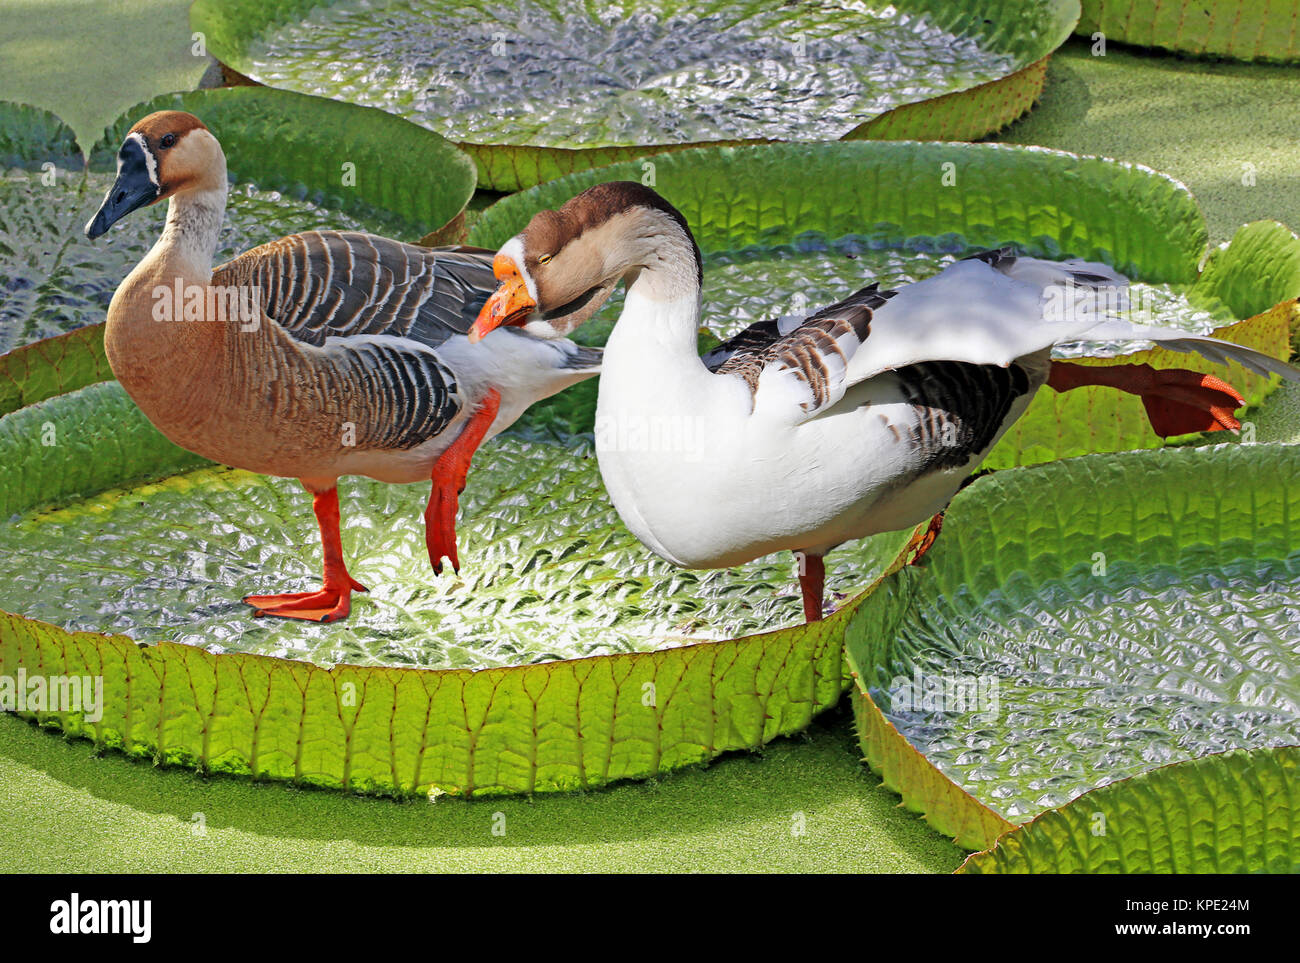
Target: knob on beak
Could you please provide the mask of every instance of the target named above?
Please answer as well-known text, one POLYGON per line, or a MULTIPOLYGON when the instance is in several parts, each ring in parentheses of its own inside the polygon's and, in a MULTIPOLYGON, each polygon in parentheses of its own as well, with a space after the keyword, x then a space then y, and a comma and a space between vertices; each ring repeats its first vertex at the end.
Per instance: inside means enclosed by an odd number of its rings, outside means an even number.
POLYGON ((484 304, 468 333, 470 343, 476 343, 492 331, 503 325, 523 326, 537 307, 516 264, 510 257, 498 253, 493 264, 494 273, 500 285, 484 304))

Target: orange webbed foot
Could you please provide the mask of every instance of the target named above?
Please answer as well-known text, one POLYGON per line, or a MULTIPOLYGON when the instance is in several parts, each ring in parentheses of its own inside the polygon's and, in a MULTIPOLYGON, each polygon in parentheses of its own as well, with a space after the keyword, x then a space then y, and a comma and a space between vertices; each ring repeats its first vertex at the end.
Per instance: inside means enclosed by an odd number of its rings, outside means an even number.
POLYGON ((317 591, 268 595, 248 595, 241 600, 255 609, 254 617, 272 616, 326 623, 342 620, 350 613, 350 598, 352 591, 368 591, 364 585, 347 576, 348 584, 343 587, 326 585, 317 591))
POLYGON ((1237 431, 1241 425, 1232 412, 1244 404, 1244 399, 1231 385, 1216 376, 1186 369, 1156 369, 1146 364, 1128 364, 1091 366, 1055 361, 1051 366, 1047 384, 1060 392, 1088 385, 1107 386, 1138 395, 1141 399, 1153 430, 1162 437, 1206 431, 1224 430, 1237 431))
POLYGON ((344 618, 350 613, 350 596, 353 591, 367 592, 367 588, 350 576, 344 563, 339 528, 339 514, 337 489, 332 488, 313 494, 313 506, 319 524, 324 558, 324 575, 322 587, 317 591, 268 595, 248 595, 241 600, 255 608, 254 617, 273 616, 319 622, 334 622, 344 618))
POLYGON ((1244 403, 1244 398, 1228 383, 1212 375, 1181 369, 1155 370, 1150 388, 1142 392, 1142 400, 1153 430, 1163 437, 1203 431, 1239 430, 1241 424, 1232 412, 1244 403))

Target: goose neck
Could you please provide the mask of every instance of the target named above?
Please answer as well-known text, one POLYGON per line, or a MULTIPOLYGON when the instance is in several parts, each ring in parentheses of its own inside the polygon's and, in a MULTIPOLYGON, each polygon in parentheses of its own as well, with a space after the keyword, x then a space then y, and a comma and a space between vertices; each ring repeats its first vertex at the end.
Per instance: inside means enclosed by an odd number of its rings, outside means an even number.
POLYGON ((226 205, 226 189, 222 187, 179 194, 171 198, 164 229, 151 254, 164 258, 169 262, 177 262, 182 274, 205 281, 211 276, 212 264, 217 248, 226 205))
POLYGON ((699 364, 697 343, 701 311, 701 291, 699 262, 692 245, 678 244, 668 246, 647 264, 627 274, 625 306, 607 347, 617 354, 625 346, 639 352, 699 364))

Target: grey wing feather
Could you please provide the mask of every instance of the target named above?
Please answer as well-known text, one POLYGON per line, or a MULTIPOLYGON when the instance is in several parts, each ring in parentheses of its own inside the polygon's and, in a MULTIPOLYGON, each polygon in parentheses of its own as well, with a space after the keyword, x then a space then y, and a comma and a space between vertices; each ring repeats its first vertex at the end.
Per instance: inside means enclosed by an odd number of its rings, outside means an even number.
POLYGON ((359 232, 314 231, 285 237, 253 249, 214 270, 213 285, 256 285, 262 310, 296 340, 321 347, 328 338, 383 335, 407 338, 432 348, 454 335, 467 333, 484 301, 497 286, 491 267, 492 252, 467 248, 425 248, 359 232))
POLYGON ((932 360, 896 369, 900 392, 915 412, 915 419, 908 427, 912 442, 921 459, 919 472, 962 467, 972 458, 989 448, 1003 427, 1016 401, 1037 387, 1021 365, 1013 363, 1007 367, 932 360))
POLYGON ((733 374, 742 378, 756 394, 760 377, 771 365, 792 376, 798 384, 799 405, 806 414, 818 410, 841 395, 848 359, 867 338, 874 309, 885 303, 896 293, 873 284, 801 320, 785 318, 761 321, 748 327, 704 356, 704 365, 717 374, 733 374))
POLYGON ((343 405, 357 425, 361 446, 402 450, 414 447, 446 430, 468 401, 463 386, 435 349, 450 337, 466 334, 496 283, 491 267, 492 251, 425 248, 359 232, 317 231, 288 236, 253 249, 214 270, 212 285, 255 287, 260 308, 294 342, 320 350, 314 369, 321 380, 318 391, 333 404, 343 405))

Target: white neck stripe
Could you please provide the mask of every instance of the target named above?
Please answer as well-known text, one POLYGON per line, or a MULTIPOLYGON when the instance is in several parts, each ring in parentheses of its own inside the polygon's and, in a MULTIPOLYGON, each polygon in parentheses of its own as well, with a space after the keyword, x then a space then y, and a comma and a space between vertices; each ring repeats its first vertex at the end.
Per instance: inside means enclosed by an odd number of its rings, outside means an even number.
POLYGON ((128 140, 134 140, 141 149, 145 158, 149 178, 151 182, 155 187, 159 187, 159 183, 157 171, 157 163, 155 158, 148 146, 147 142, 142 134, 137 132, 128 135, 128 140))

